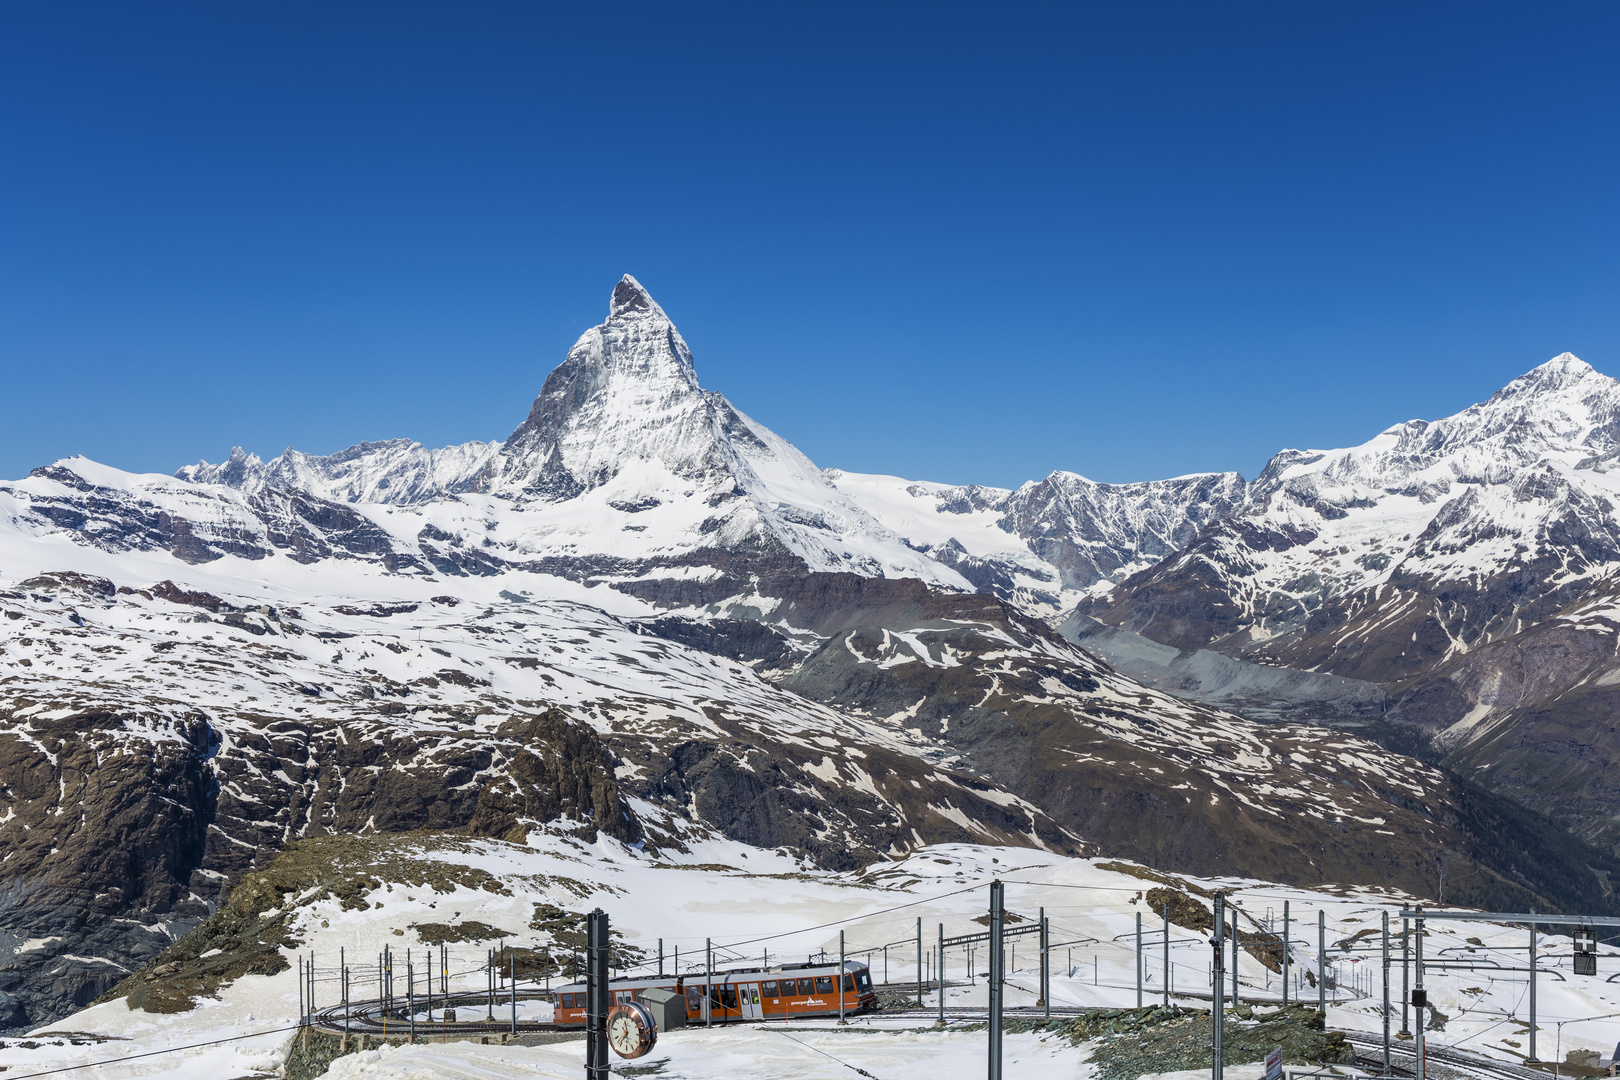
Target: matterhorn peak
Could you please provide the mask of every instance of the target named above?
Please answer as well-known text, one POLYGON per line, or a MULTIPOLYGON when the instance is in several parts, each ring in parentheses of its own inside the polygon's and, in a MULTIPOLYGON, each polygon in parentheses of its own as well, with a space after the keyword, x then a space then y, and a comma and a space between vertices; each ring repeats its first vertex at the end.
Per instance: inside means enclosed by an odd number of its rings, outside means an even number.
POLYGON ((631 275, 625 274, 615 286, 610 301, 610 318, 640 315, 653 315, 666 317, 662 309, 651 297, 649 292, 631 275))

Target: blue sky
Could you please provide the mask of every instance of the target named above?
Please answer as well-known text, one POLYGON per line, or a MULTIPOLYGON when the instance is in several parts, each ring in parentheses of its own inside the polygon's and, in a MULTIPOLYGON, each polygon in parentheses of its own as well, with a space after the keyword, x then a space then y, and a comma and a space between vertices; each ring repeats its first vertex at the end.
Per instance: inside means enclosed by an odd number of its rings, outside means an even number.
POLYGON ((1358 443, 1396 420, 1454 412, 1564 349, 1620 376, 1620 72, 1615 5, 1386 4, 738 5, 467 3, 87 4, 39 1, 0 8, 0 477, 76 452, 129 469, 165 471, 242 446, 266 456, 405 435, 433 445, 506 435, 576 336, 602 318, 616 277, 633 272, 669 311, 693 347, 702 381, 830 467, 1010 486, 1060 467, 1114 482, 1224 468, 1253 475, 1277 448, 1358 443))

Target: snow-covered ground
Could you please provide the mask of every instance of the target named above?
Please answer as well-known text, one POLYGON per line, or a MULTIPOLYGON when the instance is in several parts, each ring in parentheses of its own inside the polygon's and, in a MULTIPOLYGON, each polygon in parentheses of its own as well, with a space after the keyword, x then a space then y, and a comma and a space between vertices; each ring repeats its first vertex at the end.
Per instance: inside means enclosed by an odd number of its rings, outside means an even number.
MULTIPOLYGON (((375 958, 385 944, 419 964, 424 949, 413 926, 476 920, 508 932, 519 945, 544 943, 545 935, 528 929, 533 903, 546 902, 579 912, 600 905, 630 942, 656 957, 661 938, 667 970, 702 971, 704 945, 711 940, 724 966, 797 961, 822 950, 836 955, 841 930, 848 954, 869 961, 879 982, 914 980, 919 919, 926 953, 940 936, 976 933, 993 877, 1006 881, 1008 910, 1029 921, 1043 912, 1052 921, 1054 1005, 1136 1005, 1136 926, 1143 916, 1145 998, 1154 1002, 1163 992, 1162 922, 1145 908, 1141 893, 1156 884, 1097 861, 1060 858, 1024 849, 940 845, 854 875, 819 872, 784 854, 722 841, 696 842, 686 855, 656 860, 606 839, 593 845, 536 833, 528 846, 477 839, 424 847, 420 857, 486 870, 507 885, 510 895, 462 887, 444 892, 392 883, 370 893, 370 908, 345 911, 335 899, 301 901, 295 926, 321 974, 315 1005, 335 1003, 337 958, 348 961, 356 999, 375 995, 375 958)), ((121 1001, 92 1007, 0 1049, 5 1079, 141 1055, 82 1074, 112 1078, 163 1076, 221 1080, 273 1070, 281 1061, 298 1011, 297 973, 245 977, 190 1012, 162 1016, 132 1011, 121 1001), (47 1032, 82 1033, 77 1041, 47 1032)), ((642 1065, 659 1064, 661 1077, 705 1078, 739 1074, 830 1078, 848 1075, 844 1061, 882 1079, 966 1076, 983 1068, 983 1033, 926 1031, 925 1023, 877 1015, 843 1029, 817 1024, 667 1033, 642 1065)), ((1279 926, 1285 900, 1291 908, 1294 971, 1317 968, 1317 912, 1326 913, 1328 959, 1339 988, 1328 1011, 1331 1026, 1378 1032, 1380 915, 1398 912, 1404 898, 1366 890, 1319 892, 1249 881, 1190 882, 1231 888, 1246 931, 1279 926)), ((1448 1020, 1433 1040, 1509 1060, 1524 1056, 1527 1008, 1524 928, 1431 922, 1424 953, 1455 966, 1428 971, 1430 998, 1448 1020)), ((1542 938, 1538 1055, 1545 1060, 1579 1046, 1607 1052, 1620 1037, 1620 1006, 1620 954, 1605 945, 1597 978, 1572 975, 1567 937, 1542 938)), ((342 1059, 330 1075, 361 1077, 577 1075, 583 1051, 579 1042, 524 1049, 458 1043, 387 1049, 342 1059)), ((1007 1038, 1007 1061, 1018 1061, 1017 1076, 1089 1076, 1084 1051, 1024 1034, 1007 1038)), ((1170 952, 1173 991, 1207 995, 1209 948, 1202 935, 1172 926, 1170 952)), ((1039 965, 1034 934, 1009 940, 1011 1007, 1034 1004, 1039 965)), ((974 983, 947 991, 950 1006, 984 1004, 984 952, 948 954, 946 976, 974 983)), ((482 988, 483 943, 450 946, 452 987, 482 988)), ((1281 979, 1244 954, 1241 993, 1250 1000, 1279 997, 1281 979)), ((1400 974, 1398 944, 1392 974, 1398 1000, 1400 974)))

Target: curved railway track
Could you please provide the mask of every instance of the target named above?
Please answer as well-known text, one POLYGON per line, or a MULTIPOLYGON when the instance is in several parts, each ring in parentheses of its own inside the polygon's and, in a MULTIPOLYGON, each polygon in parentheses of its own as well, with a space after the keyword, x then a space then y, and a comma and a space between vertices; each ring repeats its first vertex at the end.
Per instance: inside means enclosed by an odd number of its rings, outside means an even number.
MULTIPOLYGON (((495 1019, 490 1019, 488 992, 434 996, 430 1009, 427 1001, 415 1002, 415 1031, 418 1036, 486 1036, 516 1033, 548 1032, 558 1030, 553 1023, 519 1019, 514 1027, 510 1018, 511 996, 504 993, 494 1010, 495 1019), (457 1011, 458 1020, 445 1022, 442 1018, 447 1009, 457 1011), (476 1019, 459 1019, 464 1011, 476 1014, 476 1019), (503 1006, 508 1010, 508 1020, 498 1017, 503 1006)), ((394 1038, 405 1037, 412 1030, 411 1003, 396 998, 391 1000, 372 1000, 333 1005, 316 1011, 310 1022, 314 1029, 326 1034, 394 1038)), ((550 1000, 546 991, 519 991, 518 1002, 531 1002, 550 1000)))
MULTIPOLYGON (((473 992, 433 998, 431 1013, 426 1002, 416 1002, 415 1034, 418 1039, 485 1038, 575 1030, 540 1021, 499 1017, 503 1007, 510 1011, 510 993, 501 996, 490 1019, 489 994, 473 992), (458 1012, 455 1022, 441 1019, 448 1008, 458 1012), (476 1018, 461 1019, 468 1012, 476 1018)), ((397 999, 390 1001, 368 1000, 330 1006, 313 1013, 311 1027, 326 1034, 396 1039, 406 1037, 412 1028, 408 1003, 397 999)), ((1480 1080, 1547 1080, 1547 1073, 1462 1050, 1430 1043, 1426 1053, 1434 1080, 1468 1076, 1480 1080)), ((1382 1038, 1362 1032, 1343 1032, 1356 1053, 1355 1066, 1373 1074, 1382 1071, 1382 1038)), ((940 1013, 937 1007, 891 1009, 852 1015, 854 1022, 882 1019, 935 1021, 940 1013)), ((1391 1075, 1399 1077, 1415 1076, 1415 1049, 1408 1041, 1392 1044, 1391 1075)), ((989 1015, 983 1007, 946 1007, 947 1022, 985 1022, 989 1015)), ((1005 1009, 1006 1018, 1033 1018, 1047 1015, 1048 1009, 1026 1006, 1005 1009)), ((1096 1010, 1092 1007, 1051 1007, 1051 1017, 1077 1016, 1096 1010)), ((518 992, 518 1002, 536 1002, 548 999, 546 991, 518 992)), ((733 1019, 720 1025, 755 1024, 763 1021, 733 1019)))
MULTIPOLYGON (((1520 1065, 1496 1060, 1472 1052, 1431 1043, 1425 1048, 1431 1075, 1439 1077, 1447 1072, 1496 1080, 1548 1080, 1548 1073, 1520 1065)), ((1362 1032, 1344 1032, 1347 1040, 1357 1051, 1356 1065, 1376 1072, 1382 1069, 1382 1038, 1362 1032)), ((1415 1076, 1415 1047, 1408 1041, 1392 1043, 1391 1073, 1402 1076, 1415 1076)))

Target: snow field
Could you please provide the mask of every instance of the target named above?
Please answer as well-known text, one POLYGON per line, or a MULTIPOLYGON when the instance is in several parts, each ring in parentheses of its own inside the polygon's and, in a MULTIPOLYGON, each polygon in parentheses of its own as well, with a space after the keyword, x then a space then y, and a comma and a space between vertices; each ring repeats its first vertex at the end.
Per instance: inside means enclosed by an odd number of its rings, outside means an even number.
MULTIPOLYGON (((483 840, 420 854, 491 871, 513 892, 508 896, 461 887, 441 893, 393 882, 370 894, 368 909, 345 911, 332 899, 301 902, 295 924, 322 975, 315 1005, 336 1002, 335 964, 341 948, 350 965, 354 998, 374 997, 375 957, 386 943, 395 949, 397 993, 407 947, 415 961, 425 950, 413 925, 483 921, 523 947, 546 941, 527 927, 533 903, 546 902, 579 912, 600 905, 629 941, 654 956, 661 936, 669 971, 678 947, 683 974, 702 972, 705 939, 712 939, 721 967, 798 961, 824 949, 836 956, 840 928, 851 956, 870 960, 881 982, 883 944, 888 944, 891 984, 914 979, 916 919, 922 918, 925 950, 932 950, 942 922, 948 937, 980 931, 991 878, 1005 880, 1009 911, 1032 920, 1043 906, 1052 926, 1054 1005, 1134 1006, 1136 914, 1143 912, 1145 1000, 1160 1000, 1159 923, 1137 896, 1155 883, 1087 860, 1058 858, 1023 849, 946 845, 852 875, 809 870, 787 855, 716 839, 699 841, 680 859, 655 860, 609 840, 590 845, 535 832, 528 847, 483 840)), ((0 1064, 16 1075, 153 1051, 174 1051, 86 1074, 111 1078, 165 1077, 208 1080, 250 1075, 280 1062, 298 1011, 296 971, 243 978, 187 1014, 157 1015, 129 1011, 122 1001, 92 1007, 51 1026, 53 1032, 94 1032, 120 1041, 72 1047, 34 1034, 32 1050, 11 1038, 0 1051, 0 1064), (253 1033, 267 1033, 220 1046, 177 1051, 184 1045, 253 1033)), ((1425 956, 1472 963, 1473 968, 1431 968, 1425 983, 1447 1026, 1432 1039, 1511 1061, 1524 1054, 1525 976, 1502 969, 1522 962, 1526 930, 1478 924, 1430 923, 1425 956)), ((1291 902, 1294 964, 1316 970, 1316 911, 1327 913, 1329 958, 1340 974, 1339 1002, 1328 1009, 1331 1026, 1379 1032, 1379 979, 1353 979, 1348 972, 1378 962, 1376 931, 1382 911, 1397 912, 1403 899, 1368 890, 1313 891, 1258 882, 1191 880, 1192 886, 1231 888, 1246 932, 1258 929, 1291 902)), ((857 1022, 856 1032, 789 1033, 882 1078, 965 1076, 983 1068, 983 1034, 906 1031, 919 1023, 878 1014, 857 1022)), ((770 1030, 740 1027, 668 1033, 645 1064, 668 1058, 660 1077, 731 1077, 746 1066, 755 1076, 838 1077, 848 1070, 770 1030)), ((1541 1058, 1582 1045, 1607 1052, 1620 1037, 1616 1019, 1585 1019, 1620 1012, 1620 990, 1603 979, 1620 971, 1620 954, 1605 946, 1598 979, 1570 975, 1567 940, 1544 935, 1539 997, 1541 1058)), ((529 1049, 449 1043, 385 1050, 344 1060, 333 1076, 485 1076, 577 1074, 581 1050, 575 1043, 529 1049)), ((1021 1076, 1087 1076, 1080 1052, 1029 1036, 1007 1036, 1008 1062, 1018 1059, 1021 1076)), ((1207 994, 1208 947, 1199 934, 1173 926, 1171 951, 1177 992, 1207 994)), ((1034 935, 1009 940, 1009 1006, 1033 1005, 1039 970, 1034 935)), ((484 988, 484 943, 450 945, 453 991, 484 988)), ((1281 979, 1244 953, 1240 970, 1244 999, 1278 998, 1281 979)), ((983 951, 975 950, 974 985, 950 988, 950 1006, 983 1006, 983 951)), ((946 959, 949 979, 967 978, 966 952, 954 948, 946 959)), ((1394 997, 1400 995, 1397 947, 1394 997)))

